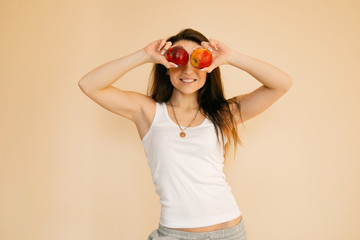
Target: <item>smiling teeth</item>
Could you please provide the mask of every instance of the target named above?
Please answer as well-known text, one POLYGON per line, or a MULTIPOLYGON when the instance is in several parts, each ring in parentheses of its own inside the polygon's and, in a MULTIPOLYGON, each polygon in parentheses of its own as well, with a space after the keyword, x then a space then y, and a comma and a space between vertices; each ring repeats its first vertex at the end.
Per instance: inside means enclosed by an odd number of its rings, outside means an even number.
POLYGON ((188 80, 180 79, 181 81, 189 83, 189 82, 193 82, 197 80, 196 79, 188 80))

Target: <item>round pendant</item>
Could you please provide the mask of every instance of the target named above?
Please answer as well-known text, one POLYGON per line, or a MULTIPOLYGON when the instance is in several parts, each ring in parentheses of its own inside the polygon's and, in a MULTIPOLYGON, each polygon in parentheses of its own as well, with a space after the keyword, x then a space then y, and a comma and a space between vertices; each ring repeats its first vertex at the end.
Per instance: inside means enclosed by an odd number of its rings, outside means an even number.
POLYGON ((180 137, 184 138, 185 136, 186 138, 186 133, 182 131, 181 133, 180 131, 180 137))

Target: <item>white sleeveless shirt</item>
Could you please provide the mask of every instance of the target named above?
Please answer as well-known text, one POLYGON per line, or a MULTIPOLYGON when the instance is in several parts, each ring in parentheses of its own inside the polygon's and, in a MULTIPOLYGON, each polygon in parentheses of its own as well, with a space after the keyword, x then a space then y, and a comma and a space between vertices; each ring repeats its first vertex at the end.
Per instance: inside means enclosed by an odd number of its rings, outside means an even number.
POLYGON ((242 216, 231 190, 231 188, 226 181, 223 171, 224 154, 222 144, 218 142, 214 126, 210 119, 206 118, 199 126, 190 127, 185 130, 186 134, 185 139, 179 136, 180 131, 179 126, 170 119, 165 103, 156 103, 156 112, 150 128, 142 140, 142 142, 148 162, 156 192, 160 198, 161 209, 160 224, 166 227, 173 228, 193 228, 209 226, 228 221, 242 216))

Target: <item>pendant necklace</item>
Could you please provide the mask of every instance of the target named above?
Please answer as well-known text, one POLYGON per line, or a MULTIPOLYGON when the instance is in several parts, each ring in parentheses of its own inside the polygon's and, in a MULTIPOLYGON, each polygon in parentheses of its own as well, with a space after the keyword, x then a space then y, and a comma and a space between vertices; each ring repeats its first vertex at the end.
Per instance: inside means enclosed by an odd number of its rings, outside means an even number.
POLYGON ((186 133, 184 132, 193 122, 195 120, 198 113, 200 109, 200 107, 196 113, 195 117, 193 119, 187 127, 183 128, 180 125, 177 119, 174 108, 171 102, 172 101, 169 101, 173 111, 175 119, 179 127, 181 132, 179 133, 181 134, 179 134, 181 138, 182 138, 186 137, 186 133))

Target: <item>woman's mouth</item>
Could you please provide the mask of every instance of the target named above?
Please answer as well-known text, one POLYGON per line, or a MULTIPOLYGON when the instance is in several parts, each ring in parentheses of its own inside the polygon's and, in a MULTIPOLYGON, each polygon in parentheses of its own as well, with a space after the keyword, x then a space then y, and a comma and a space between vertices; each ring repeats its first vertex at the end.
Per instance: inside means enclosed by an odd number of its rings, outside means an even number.
POLYGON ((180 78, 181 81, 187 83, 195 82, 197 79, 190 79, 180 78))

